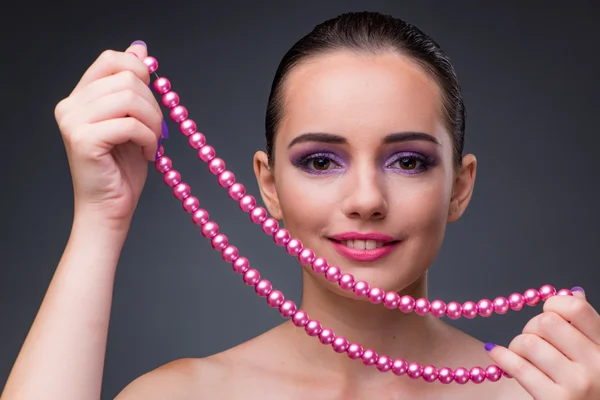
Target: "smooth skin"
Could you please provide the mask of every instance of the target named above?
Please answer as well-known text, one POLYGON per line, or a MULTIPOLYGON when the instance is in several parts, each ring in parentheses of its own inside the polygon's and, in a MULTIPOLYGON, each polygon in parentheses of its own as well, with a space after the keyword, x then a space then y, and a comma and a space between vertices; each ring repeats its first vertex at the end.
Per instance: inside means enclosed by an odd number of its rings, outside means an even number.
MULTIPOLYGON (((317 253, 357 277, 379 287, 415 297, 427 297, 427 269, 440 249, 447 223, 460 219, 472 196, 476 172, 476 157, 465 155, 459 168, 452 161, 452 141, 442 121, 440 88, 416 65, 398 54, 363 55, 341 52, 323 55, 297 67, 286 82, 284 118, 277 134, 274 166, 261 151, 254 156, 254 168, 264 203, 273 216, 283 221, 292 234, 317 253), (386 258, 367 263, 349 260, 337 253, 328 237, 344 231, 384 232, 402 241, 386 258), (406 131, 427 133, 437 141, 384 142, 387 135, 406 131), (338 135, 338 143, 307 142, 289 145, 306 131, 338 135), (427 169, 422 161, 392 161, 391 155, 408 152, 428 155, 432 161, 427 169), (299 154, 320 154, 304 164, 298 162, 299 154)), ((439 319, 399 313, 353 298, 305 267, 303 274, 302 308, 332 330, 379 352, 438 366, 485 366, 496 363, 515 378, 493 383, 440 385, 382 373, 331 351, 287 322, 245 343, 205 359, 178 359, 139 377, 124 389, 117 399, 196 399, 200 398, 289 399, 491 399, 584 400, 600 398, 600 384, 593 378, 600 373, 600 317, 582 295, 549 298, 543 309, 506 348, 498 346, 488 354, 482 343, 439 319)), ((124 52, 105 52, 87 71, 71 95, 56 106, 56 117, 67 149, 75 193, 75 213, 71 237, 38 314, 14 366, 1 399, 99 399, 115 270, 147 172, 147 162, 154 159, 163 114, 147 86, 150 77, 141 60, 147 55, 144 46, 134 45, 124 52)))

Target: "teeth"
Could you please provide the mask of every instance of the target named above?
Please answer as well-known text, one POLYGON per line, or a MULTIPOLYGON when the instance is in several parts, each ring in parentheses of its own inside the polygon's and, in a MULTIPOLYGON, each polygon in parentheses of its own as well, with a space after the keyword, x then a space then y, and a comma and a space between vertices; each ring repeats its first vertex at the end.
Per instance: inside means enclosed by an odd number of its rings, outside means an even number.
POLYGON ((383 242, 379 242, 372 240, 348 240, 346 241, 342 241, 342 242, 345 246, 359 250, 369 250, 374 249, 380 247, 381 247, 385 244, 383 242))

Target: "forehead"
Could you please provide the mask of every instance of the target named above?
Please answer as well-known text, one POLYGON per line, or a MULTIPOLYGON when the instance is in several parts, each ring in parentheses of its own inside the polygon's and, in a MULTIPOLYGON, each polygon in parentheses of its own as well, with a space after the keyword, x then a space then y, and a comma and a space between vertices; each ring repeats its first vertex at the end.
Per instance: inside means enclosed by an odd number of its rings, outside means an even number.
POLYGON ((279 133, 282 140, 288 141, 298 134, 309 131, 337 133, 359 140, 401 131, 414 131, 430 133, 444 143, 450 140, 443 127, 440 88, 421 66, 406 57, 392 52, 375 55, 341 51, 318 56, 302 62, 289 73, 284 84, 283 113, 279 133))

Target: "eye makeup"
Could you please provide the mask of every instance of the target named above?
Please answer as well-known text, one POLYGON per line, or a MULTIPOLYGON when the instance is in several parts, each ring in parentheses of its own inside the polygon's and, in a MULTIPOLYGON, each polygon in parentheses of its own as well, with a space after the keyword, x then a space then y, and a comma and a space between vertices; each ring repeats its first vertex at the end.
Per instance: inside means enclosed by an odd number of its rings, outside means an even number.
POLYGON ((329 149, 308 149, 298 154, 293 155, 291 161, 294 166, 308 173, 319 175, 337 173, 341 172, 345 169, 347 164, 344 159, 335 152, 329 149))

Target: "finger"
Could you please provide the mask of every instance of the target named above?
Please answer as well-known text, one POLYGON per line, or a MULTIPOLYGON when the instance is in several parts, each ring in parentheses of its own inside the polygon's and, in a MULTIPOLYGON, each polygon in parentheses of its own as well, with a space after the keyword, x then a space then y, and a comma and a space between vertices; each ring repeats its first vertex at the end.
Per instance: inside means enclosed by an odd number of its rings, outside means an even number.
POLYGON ((597 346, 586 336, 575 327, 555 312, 549 311, 536 316, 529 321, 523 329, 523 333, 536 335, 543 339, 563 354, 572 361, 579 362, 586 364, 590 363, 590 357, 596 358, 597 346))
POLYGON ((155 161, 158 147, 158 140, 156 134, 145 125, 135 118, 128 117, 122 118, 107 120, 91 125, 89 132, 89 136, 102 137, 102 141, 99 146, 108 152, 116 145, 131 142, 141 147, 143 157, 149 161, 155 161))
POLYGON ((559 315, 575 327, 597 345, 600 345, 600 316, 596 310, 592 307, 586 299, 575 291, 573 296, 554 296, 545 301, 543 308, 543 312, 553 312, 559 315))
POLYGON ((70 100, 74 104, 82 105, 91 103, 101 97, 126 90, 133 90, 143 98, 162 115, 162 110, 149 87, 132 72, 128 70, 110 76, 102 78, 92 82, 84 89, 74 95, 70 100))
POLYGON ((151 81, 147 66, 141 61, 146 57, 147 53, 146 47, 140 43, 134 42, 123 52, 119 52, 111 50, 104 51, 90 67, 86 71, 72 92, 72 94, 77 92, 90 83, 96 80, 125 70, 129 70, 136 74, 141 80, 147 84, 151 81))
POLYGON ((527 360, 556 383, 560 385, 564 385, 569 383, 574 378, 573 373, 576 373, 575 363, 567 357, 554 346, 539 336, 534 334, 521 334, 514 339, 509 346, 509 350, 527 360))
POLYGON ((557 385, 545 374, 524 358, 505 347, 496 345, 493 349, 488 352, 493 361, 504 371, 510 375, 514 379, 534 398, 545 399, 555 398, 557 385))

